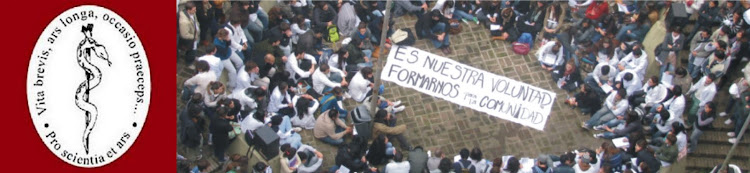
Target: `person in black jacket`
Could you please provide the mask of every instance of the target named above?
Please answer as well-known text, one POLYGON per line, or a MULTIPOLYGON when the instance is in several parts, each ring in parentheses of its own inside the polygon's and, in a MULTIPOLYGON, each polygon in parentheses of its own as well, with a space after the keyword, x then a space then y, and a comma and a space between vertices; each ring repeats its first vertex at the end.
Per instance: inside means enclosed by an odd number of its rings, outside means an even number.
POLYGON ((443 16, 438 10, 434 10, 429 13, 421 16, 418 20, 416 24, 415 28, 417 32, 417 36, 421 39, 422 38, 429 38, 432 42, 435 47, 441 49, 444 54, 450 54, 452 53, 449 47, 450 44, 449 37, 446 32, 446 27, 449 23, 448 19, 443 16))
POLYGON ((211 121, 210 128, 211 133, 214 147, 214 153, 216 158, 221 162, 227 161, 228 157, 225 156, 225 151, 229 145, 229 141, 228 132, 232 130, 230 123, 229 125, 229 120, 234 119, 234 115, 228 116, 229 109, 225 107, 219 107, 216 111, 217 116, 211 121))
POLYGON ((639 140, 636 144, 636 148, 635 149, 637 153, 637 158, 636 162, 638 166, 639 165, 644 162, 647 166, 648 164, 649 172, 646 173, 654 173, 658 172, 661 166, 661 162, 655 158, 655 157, 652 151, 648 148, 648 144, 645 139, 641 139, 643 140, 639 140))
POLYGON ((574 64, 572 63, 568 63, 564 66, 558 66, 558 68, 552 71, 552 76, 560 88, 565 90, 569 92, 571 92, 578 88, 579 84, 583 84, 582 80, 581 79, 579 70, 576 69, 574 64))
POLYGON ((201 134, 204 128, 203 124, 204 122, 200 115, 203 109, 200 104, 203 99, 201 94, 194 94, 190 102, 186 105, 186 109, 180 112, 181 133, 180 138, 181 142, 186 146, 191 149, 195 149, 200 146, 202 137, 201 134))
POLYGON ((580 92, 575 94, 573 98, 568 99, 563 102, 573 107, 580 107, 582 113, 587 114, 591 114, 595 111, 601 109, 601 100, 593 90, 587 85, 581 85, 580 92))
MULTIPOLYGON (((356 152, 352 152, 352 150, 360 150, 358 149, 354 149, 348 145, 344 145, 338 149, 338 152, 335 158, 335 164, 347 167, 350 171, 355 172, 362 172, 368 169, 367 161, 365 157, 361 155, 356 152)), ((370 168, 370 171, 374 172, 377 171, 377 168, 370 168)), ((353 148, 358 148, 357 146, 353 148)))
POLYGON ((337 17, 337 13, 335 9, 333 9, 329 3, 324 1, 320 1, 317 6, 316 4, 314 11, 313 9, 312 26, 313 28, 318 27, 327 27, 333 25, 336 17, 337 17))

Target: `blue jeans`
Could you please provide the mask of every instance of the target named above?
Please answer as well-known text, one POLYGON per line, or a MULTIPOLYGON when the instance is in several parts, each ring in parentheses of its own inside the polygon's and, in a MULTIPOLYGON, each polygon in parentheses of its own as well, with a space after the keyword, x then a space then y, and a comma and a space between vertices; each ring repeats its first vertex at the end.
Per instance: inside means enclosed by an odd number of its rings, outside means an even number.
MULTIPOLYGON (((327 78, 331 81, 336 83, 340 83, 343 79, 342 75, 340 73, 336 72, 330 72, 330 76, 327 78)), ((325 86, 323 90, 323 93, 326 93, 333 89, 334 88, 328 87, 330 86, 325 86)))
MULTIPOLYGON (((298 148, 301 144, 301 136, 297 133, 293 132, 291 136, 287 137, 280 141, 280 144, 289 144, 294 148, 298 148)), ((279 126, 279 131, 283 133, 285 133, 292 130, 292 125, 289 116, 283 116, 283 118, 282 122, 279 126)))
MULTIPOLYGON (((432 27, 429 33, 423 33, 423 35, 430 35, 437 32, 441 32, 445 33, 446 29, 446 24, 441 22, 432 27)), ((440 48, 444 46, 449 46, 450 44, 449 40, 449 36, 446 32, 446 34, 443 41, 438 41, 437 39, 433 39, 431 40, 433 44, 436 48, 440 48)))
POLYGON ((451 18, 459 20, 465 19, 468 20, 474 20, 475 17, 472 15, 466 12, 459 10, 454 10, 453 17, 451 18))
MULTIPOLYGON (((320 138, 318 139, 326 143, 338 146, 344 142, 344 138, 343 137, 338 139, 333 139, 327 136, 323 138, 320 138)), ((335 131, 337 133, 344 131, 346 129, 344 129, 340 127, 336 126, 335 131)), ((346 114, 343 114, 344 118, 346 117, 346 114)), ((343 119, 341 116, 338 118, 343 119)))
MULTIPOLYGON (((594 79, 594 76, 590 75, 586 75, 588 76, 584 79, 585 84, 595 92, 600 96, 606 95, 606 93, 605 93, 594 79)), ((602 81, 603 85, 606 81, 602 81)))
MULTIPOLYGON (((627 31, 630 30, 632 31, 633 30, 637 27, 636 26, 635 24, 628 24, 630 25, 623 26, 617 33, 615 37, 617 40, 624 41, 624 40, 626 36, 631 37, 629 36, 628 36, 627 31)), ((639 38, 631 38, 635 40, 641 39, 639 38)))
POLYGON ((699 137, 703 134, 703 131, 696 127, 695 128, 694 126, 693 131, 689 139, 690 139, 690 146, 689 144, 688 152, 694 152, 697 147, 699 137))
POLYGON ((595 113, 593 115, 587 122, 586 120, 586 127, 591 128, 591 127, 603 124, 615 118, 615 116, 610 109, 605 106, 603 107, 595 113))

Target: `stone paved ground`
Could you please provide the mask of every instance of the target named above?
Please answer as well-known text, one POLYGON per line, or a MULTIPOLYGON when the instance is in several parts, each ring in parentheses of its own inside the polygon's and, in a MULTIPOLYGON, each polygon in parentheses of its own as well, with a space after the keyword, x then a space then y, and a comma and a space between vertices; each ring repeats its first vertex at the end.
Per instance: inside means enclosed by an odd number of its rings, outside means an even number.
MULTIPOLYGON (((468 65, 546 89, 558 94, 544 131, 540 131, 498 118, 491 117, 487 114, 467 108, 463 109, 447 101, 387 82, 384 83, 386 87, 385 97, 394 100, 402 100, 408 109, 396 115, 400 118, 398 124, 406 124, 408 128, 406 135, 412 145, 424 147, 431 150, 441 149, 450 155, 456 155, 461 148, 481 147, 486 158, 492 159, 506 155, 514 155, 533 158, 542 153, 560 154, 571 149, 582 147, 595 148, 606 140, 594 139, 589 132, 582 130, 578 125, 589 117, 564 105, 563 100, 570 94, 556 88, 548 73, 540 69, 536 58, 513 54, 509 43, 490 40, 486 30, 474 24, 462 24, 464 28, 462 33, 450 37, 454 53, 446 57, 468 65)), ((313 139, 311 130, 304 130, 302 134, 304 143, 311 145, 323 152, 326 157, 323 168, 332 167, 336 149, 313 139)), ((184 62, 178 58, 176 89, 179 94, 183 81, 190 77, 193 71, 185 67, 184 62)), ((412 28, 417 19, 412 16, 405 16, 397 19, 395 28, 412 28)), ((439 55, 444 55, 432 46, 429 40, 418 40, 414 46, 439 55)), ((204 156, 209 156, 210 149, 206 147, 204 156)), ((177 100, 178 110, 182 107, 183 103, 177 100)), ((347 101, 347 107, 354 107, 353 103, 347 101)), ((226 81, 226 74, 222 79, 226 81)), ((180 153, 187 153, 183 149, 180 153)))

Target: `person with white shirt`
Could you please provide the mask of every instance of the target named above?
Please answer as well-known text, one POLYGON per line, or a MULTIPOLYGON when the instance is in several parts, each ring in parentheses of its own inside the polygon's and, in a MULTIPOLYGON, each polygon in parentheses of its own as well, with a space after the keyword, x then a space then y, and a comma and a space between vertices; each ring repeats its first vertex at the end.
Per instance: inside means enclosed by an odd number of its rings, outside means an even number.
POLYGON ((221 59, 215 55, 217 51, 216 46, 212 44, 209 44, 204 47, 205 52, 207 52, 205 55, 198 58, 198 61, 205 61, 207 62, 209 66, 211 71, 214 73, 217 78, 221 76, 223 69, 223 65, 221 59))
POLYGON ((601 95, 607 94, 602 89, 603 84, 612 87, 610 81, 614 81, 618 70, 606 62, 601 62, 597 64, 592 72, 588 74, 584 81, 587 85, 589 87, 601 95))
POLYGON ((348 87, 351 98, 357 102, 362 103, 365 99, 365 97, 369 96, 374 85, 368 79, 373 77, 373 70, 369 67, 365 67, 358 72, 351 80, 348 87))
POLYGON ((601 109, 594 113, 592 117, 587 121, 582 123, 582 127, 586 129, 590 129, 594 126, 600 125, 613 119, 617 116, 624 116, 626 111, 628 108, 628 102, 626 98, 626 91, 621 89, 614 92, 612 92, 606 99, 601 109))
POLYGON ((331 55, 328 60, 328 64, 330 68, 335 68, 341 71, 347 70, 346 69, 347 65, 346 60, 347 59, 349 55, 348 51, 345 50, 347 49, 338 49, 340 50, 336 52, 336 54, 331 55))
POLYGON ((196 63, 196 69, 199 73, 190 78, 183 83, 183 87, 193 88, 193 93, 197 93, 203 95, 206 93, 206 89, 209 84, 213 81, 216 81, 216 77, 214 73, 210 72, 210 68, 207 62, 201 60, 196 63))
POLYGON ((408 173, 411 167, 410 163, 407 161, 405 161, 400 151, 394 150, 395 153, 393 158, 390 163, 386 164, 384 173, 408 173))
POLYGON ((267 110, 267 112, 277 113, 285 115, 291 115, 294 113, 292 101, 290 97, 289 88, 288 84, 285 82, 281 82, 273 91, 269 99, 269 104, 267 110))
POLYGON ((647 109, 651 107, 656 104, 657 104, 666 99, 668 92, 666 87, 661 84, 659 78, 656 76, 652 76, 647 82, 647 83, 643 85, 642 90, 638 91, 635 91, 633 95, 629 97, 629 101, 631 106, 635 107, 642 106, 647 109))
POLYGON ((686 122, 690 128, 696 119, 695 115, 699 110, 699 108, 704 107, 707 102, 713 101, 715 95, 717 91, 715 83, 713 82, 716 78, 715 74, 710 74, 702 78, 692 86, 688 92, 688 95, 691 95, 692 101, 692 105, 688 113, 688 117, 686 122))
POLYGON ((577 173, 598 173, 600 168, 601 163, 597 158, 597 156, 595 152, 591 151, 587 152, 582 152, 578 153, 578 157, 574 160, 577 160, 577 164, 573 166, 574 171, 577 173))
POLYGON ((293 98, 292 101, 295 113, 295 115, 290 119, 293 126, 301 127, 305 129, 313 129, 315 125, 316 120, 314 116, 315 111, 319 108, 319 104, 318 100, 309 95, 305 94, 306 95, 298 95, 293 98))
POLYGON ((260 107, 261 102, 263 102, 266 95, 267 91, 263 89, 258 89, 248 88, 244 90, 235 91, 227 97, 233 99, 237 99, 241 105, 240 109, 243 114, 248 114, 250 111, 255 110, 260 107))
POLYGON ((348 86, 348 83, 342 79, 346 73, 338 69, 332 68, 327 64, 322 64, 318 69, 312 76, 313 88, 315 92, 321 95, 327 92, 336 87, 348 86))
POLYGON ((625 89, 627 93, 627 96, 632 96, 635 91, 639 91, 642 89, 642 85, 641 78, 637 76, 635 72, 631 70, 627 70, 619 73, 616 78, 616 88, 618 88, 625 89))
MULTIPOLYGON (((684 111, 686 102, 686 101, 683 94, 682 96, 682 90, 681 86, 673 86, 671 91, 673 95, 665 101, 661 102, 661 105, 659 105, 653 106, 651 110, 650 109, 651 114, 655 114, 657 111, 657 107, 662 106, 678 117, 681 117, 684 111)), ((650 122, 652 118, 653 120, 653 116, 648 116, 646 117, 650 122)))
POLYGON ((631 70, 635 71, 638 76, 638 79, 643 79, 645 75, 646 71, 646 69, 648 66, 648 60, 647 55, 644 50, 641 49, 640 46, 634 46, 633 51, 618 62, 618 70, 620 71, 631 70))
POLYGON ((564 51, 562 45, 557 41, 549 41, 540 48, 539 49, 536 54, 538 60, 543 69, 550 71, 554 70, 558 66, 563 65, 565 58, 563 57, 564 51))
POLYGON ((299 49, 298 49, 289 57, 293 57, 292 58, 288 58, 286 64, 285 63, 286 67, 285 69, 290 73, 290 79, 292 79, 296 82, 298 80, 302 78, 306 78, 310 77, 315 70, 315 66, 317 63, 312 55, 306 54, 303 50, 299 49), (308 69, 301 69, 300 66, 301 62, 302 64, 303 59, 306 60, 311 61, 309 62, 313 65, 308 69))
POLYGON ((238 72, 236 83, 233 92, 238 91, 242 91, 248 88, 259 88, 259 86, 255 86, 254 87, 253 82, 259 78, 259 68, 256 63, 252 61, 248 61, 245 65, 240 68, 242 70, 238 72))

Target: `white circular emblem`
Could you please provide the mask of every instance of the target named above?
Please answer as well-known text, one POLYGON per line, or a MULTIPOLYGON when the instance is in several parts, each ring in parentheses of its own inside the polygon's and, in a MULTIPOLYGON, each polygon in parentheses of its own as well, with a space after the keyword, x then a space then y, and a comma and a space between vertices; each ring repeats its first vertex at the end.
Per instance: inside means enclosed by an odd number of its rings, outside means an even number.
POLYGON ((112 162, 124 154, 136 140, 144 124, 149 107, 151 90, 150 73, 145 51, 136 33, 124 19, 111 10, 99 6, 85 5, 69 9, 52 20, 41 34, 32 53, 27 76, 27 92, 29 109, 33 123, 43 142, 58 158, 72 165, 89 168, 102 166, 112 162))

